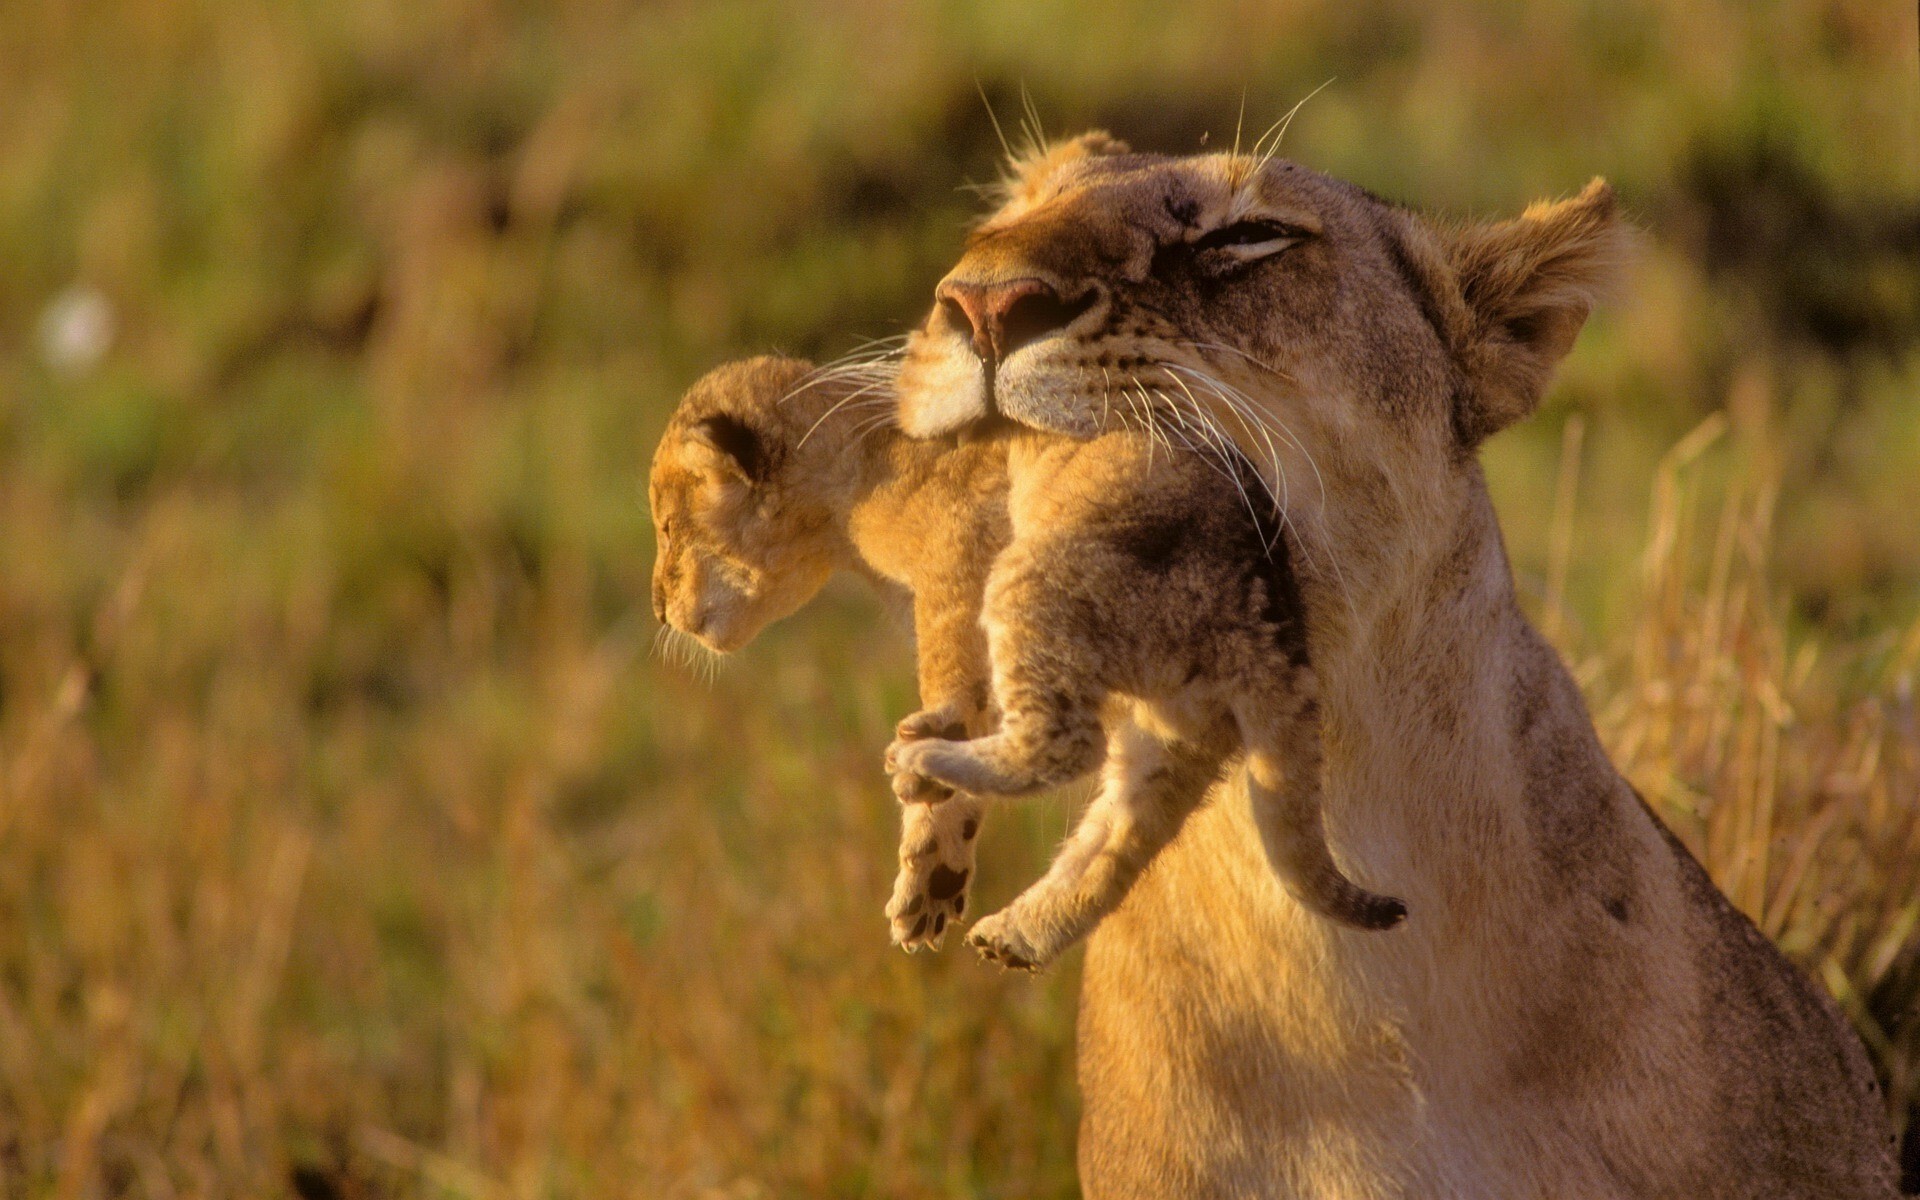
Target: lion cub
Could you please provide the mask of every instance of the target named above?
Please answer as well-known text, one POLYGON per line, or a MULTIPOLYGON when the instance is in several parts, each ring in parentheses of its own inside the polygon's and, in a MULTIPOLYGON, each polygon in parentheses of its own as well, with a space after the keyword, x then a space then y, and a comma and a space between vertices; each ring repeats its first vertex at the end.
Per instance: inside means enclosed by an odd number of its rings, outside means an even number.
MULTIPOLYGON (((659 546, 652 583, 655 617, 723 654, 745 645, 766 625, 798 610, 841 568, 866 575, 896 607, 910 600, 923 710, 899 723, 898 735, 962 737, 992 728, 986 643, 978 618, 992 557, 1009 541, 1005 448, 992 442, 910 441, 892 428, 892 377, 887 367, 819 369, 802 360, 765 356, 719 367, 694 384, 671 417, 652 461, 648 492, 659 546)), ((909 950, 937 946, 945 929, 964 912, 982 806, 974 796, 940 796, 941 803, 904 806, 900 873, 887 910, 894 939, 909 950)))
POLYGON ((1158 451, 1146 434, 1112 433, 1085 443, 1024 431, 965 442, 909 440, 891 427, 892 383, 884 371, 821 373, 802 360, 759 358, 718 368, 693 385, 674 414, 653 459, 649 491, 659 548, 653 579, 655 616, 718 652, 731 652, 812 598, 836 569, 859 571, 896 599, 910 593, 923 709, 902 721, 887 760, 904 806, 900 875, 887 910, 895 939, 908 949, 934 945, 965 908, 984 794, 1020 794, 1079 777, 1106 756, 1105 783, 1046 876, 968 938, 990 958, 1024 968, 1044 966, 1110 912, 1241 747, 1248 749, 1249 789, 1272 863, 1306 908, 1355 927, 1386 928, 1405 914, 1399 901, 1362 891, 1337 870, 1326 847, 1320 811, 1316 693, 1285 539, 1259 525, 1217 463, 1158 451), (1103 728, 1103 708, 1119 695, 1135 698, 1103 728), (996 736, 993 729, 995 702, 1008 713, 996 736))
POLYGON ((1364 930, 1386 929, 1405 917, 1402 901, 1363 890, 1341 874, 1326 845, 1321 808, 1317 680, 1309 662, 1301 599, 1284 532, 1257 518, 1247 495, 1259 486, 1248 464, 1159 449, 1150 434, 1126 429, 1079 442, 1052 435, 1016 435, 1009 441, 1011 544, 992 565, 983 609, 1000 720, 998 732, 971 740, 902 739, 889 748, 888 765, 902 798, 919 795, 926 779, 973 794, 1012 795, 1065 783, 1104 762, 1103 784, 1044 878, 1003 910, 977 923, 967 939, 988 957, 1017 968, 1043 967, 1113 910, 1152 857, 1171 840, 1237 750, 1245 749, 1249 795, 1271 864, 1302 905, 1323 916, 1364 930))

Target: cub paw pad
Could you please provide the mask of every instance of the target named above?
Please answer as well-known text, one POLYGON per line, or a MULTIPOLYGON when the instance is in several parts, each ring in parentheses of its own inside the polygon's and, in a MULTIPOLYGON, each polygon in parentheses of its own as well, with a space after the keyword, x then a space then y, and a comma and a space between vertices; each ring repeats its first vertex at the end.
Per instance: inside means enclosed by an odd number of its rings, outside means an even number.
POLYGON ((948 925, 957 923, 965 912, 974 862, 974 840, 979 828, 979 814, 971 809, 976 802, 962 801, 953 804, 917 805, 903 809, 904 826, 900 869, 887 911, 893 941, 907 951, 938 948, 948 925))

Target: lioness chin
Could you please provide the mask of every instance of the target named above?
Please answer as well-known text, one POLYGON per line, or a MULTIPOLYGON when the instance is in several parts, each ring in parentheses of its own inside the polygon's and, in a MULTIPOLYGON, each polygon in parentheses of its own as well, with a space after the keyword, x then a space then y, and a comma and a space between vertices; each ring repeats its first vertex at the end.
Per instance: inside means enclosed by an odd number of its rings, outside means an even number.
POLYGON ((1521 613, 1475 451, 1486 437, 1531 412, 1619 260, 1624 233, 1605 184, 1495 224, 1443 225, 1280 159, 1139 156, 1101 134, 1030 155, 936 294, 937 306, 910 343, 900 377, 902 429, 924 437, 992 418, 1088 437, 1130 405, 1231 438, 1265 471, 1300 547, 1296 563, 1323 700, 1327 833, 1363 877, 1389 879, 1419 919, 1385 939, 1309 918, 1268 871, 1242 795, 1224 796, 1195 816, 1091 940, 1080 1011, 1081 1175, 1087 1197, 1849 1197, 1893 1194, 1889 1131, 1862 1047, 1831 1004, 1730 905, 1606 760, 1575 683, 1521 613))

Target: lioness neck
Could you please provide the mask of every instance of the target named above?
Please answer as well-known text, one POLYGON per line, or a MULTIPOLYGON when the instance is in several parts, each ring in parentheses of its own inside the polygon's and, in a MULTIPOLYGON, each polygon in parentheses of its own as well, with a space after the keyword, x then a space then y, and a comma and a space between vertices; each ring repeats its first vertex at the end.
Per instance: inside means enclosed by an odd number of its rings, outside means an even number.
POLYGON ((1147 1132, 1141 1119, 1195 1130, 1194 1114, 1154 1113, 1171 1094, 1200 1097, 1225 1128, 1259 1129, 1272 1152, 1249 1179, 1291 1178, 1303 1194, 1392 1194, 1391 1180, 1406 1171, 1433 1177, 1423 1149, 1449 1140, 1407 1136, 1438 1121, 1499 1119, 1503 1083, 1532 1074, 1555 1081, 1606 1066, 1609 1046, 1554 1016, 1568 987, 1603 994, 1624 986, 1604 974, 1619 959, 1617 907, 1648 921, 1660 911, 1662 881, 1635 877, 1635 842, 1656 836, 1600 750, 1573 681, 1518 611, 1493 511, 1476 477, 1443 532, 1391 593, 1373 596, 1358 620, 1327 621, 1340 635, 1313 645, 1323 684, 1328 837, 1356 882, 1406 898, 1409 919, 1392 933, 1348 932, 1303 912, 1261 860, 1239 785, 1224 788, 1096 936, 1087 964, 1081 1058, 1088 1103, 1082 1165, 1147 1132), (1137 1077, 1129 1061, 1167 1061, 1186 1086, 1169 1088, 1137 1077), (1550 989, 1516 989, 1515 975, 1552 977, 1550 989), (1556 782, 1543 788, 1540 762, 1556 782))

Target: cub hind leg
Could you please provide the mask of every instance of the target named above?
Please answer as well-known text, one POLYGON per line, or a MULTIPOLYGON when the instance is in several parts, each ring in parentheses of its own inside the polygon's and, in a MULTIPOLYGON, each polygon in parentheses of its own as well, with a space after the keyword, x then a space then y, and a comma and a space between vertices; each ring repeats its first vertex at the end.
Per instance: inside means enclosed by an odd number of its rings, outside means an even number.
POLYGON ((1326 839, 1321 784, 1321 749, 1316 680, 1310 668, 1293 671, 1284 691, 1263 689, 1235 707, 1247 753, 1246 766, 1249 800, 1269 861, 1285 886, 1304 907, 1323 917, 1361 930, 1385 930, 1401 922, 1407 911, 1403 900, 1363 889, 1344 874, 1333 859, 1326 839))
POLYGON ((980 920, 966 938, 985 958, 1015 968, 1035 970, 1045 967, 1116 909, 1145 868, 1178 831, 1217 778, 1225 754, 1182 742, 1169 744, 1128 720, 1112 727, 1100 786, 1045 875, 1002 910, 980 920))
POLYGON ((978 836, 985 805, 977 796, 955 792, 948 800, 933 802, 919 801, 901 804, 902 828, 899 856, 899 869, 886 911, 893 941, 905 950, 938 949, 948 925, 957 924, 966 910, 978 836))

